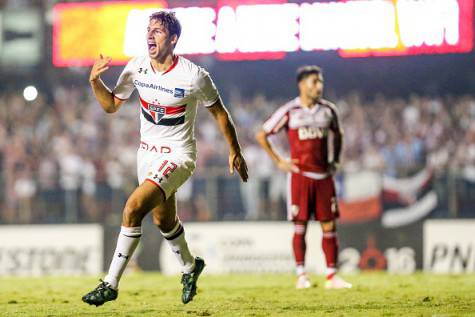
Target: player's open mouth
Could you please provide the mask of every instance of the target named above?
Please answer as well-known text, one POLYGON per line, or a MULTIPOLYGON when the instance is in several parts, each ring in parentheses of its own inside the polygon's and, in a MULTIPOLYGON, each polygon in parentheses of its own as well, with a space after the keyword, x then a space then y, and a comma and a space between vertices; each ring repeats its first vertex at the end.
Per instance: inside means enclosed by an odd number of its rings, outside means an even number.
POLYGON ((153 52, 156 50, 157 46, 155 42, 153 41, 148 41, 148 51, 152 53, 153 52))

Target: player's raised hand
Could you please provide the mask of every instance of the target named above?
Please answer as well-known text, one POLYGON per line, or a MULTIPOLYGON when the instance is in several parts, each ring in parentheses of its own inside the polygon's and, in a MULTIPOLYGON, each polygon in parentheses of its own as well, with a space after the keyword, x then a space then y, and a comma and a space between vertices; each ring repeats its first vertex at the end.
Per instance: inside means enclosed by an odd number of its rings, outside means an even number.
POLYGON ((96 61, 95 61, 92 67, 89 79, 90 82, 94 81, 98 79, 102 73, 109 69, 109 65, 111 61, 111 57, 104 57, 101 53, 99 57, 96 61))
POLYGON ((231 152, 229 156, 229 170, 231 174, 234 174, 234 170, 235 168, 243 182, 247 182, 248 178, 248 168, 244 158, 241 153, 242 152, 231 152))
POLYGON ((299 162, 297 159, 280 159, 278 163, 277 164, 279 168, 280 169, 286 172, 300 173, 300 170, 296 164, 299 162))

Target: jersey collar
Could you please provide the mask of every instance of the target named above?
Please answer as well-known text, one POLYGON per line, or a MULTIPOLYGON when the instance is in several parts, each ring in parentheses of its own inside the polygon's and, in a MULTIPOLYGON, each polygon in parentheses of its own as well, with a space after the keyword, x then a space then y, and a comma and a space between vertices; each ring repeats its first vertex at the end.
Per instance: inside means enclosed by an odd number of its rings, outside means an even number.
MULTIPOLYGON (((162 76, 168 73, 174 69, 178 63, 179 57, 180 56, 176 55, 175 54, 173 62, 168 69, 161 73, 162 76)), ((150 60, 150 65, 154 73, 157 73, 154 68, 150 60)))
POLYGON ((310 107, 305 107, 302 105, 300 97, 297 97, 298 101, 299 107, 305 111, 311 112, 315 112, 320 108, 321 104, 321 100, 319 100, 310 107))

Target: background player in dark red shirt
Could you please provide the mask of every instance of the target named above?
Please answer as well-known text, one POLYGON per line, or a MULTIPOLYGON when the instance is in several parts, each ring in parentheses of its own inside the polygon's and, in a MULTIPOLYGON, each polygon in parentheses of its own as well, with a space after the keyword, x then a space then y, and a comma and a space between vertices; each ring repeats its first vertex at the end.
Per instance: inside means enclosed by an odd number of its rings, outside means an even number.
POLYGON ((295 98, 276 110, 264 124, 262 130, 257 133, 256 138, 280 169, 289 173, 288 210, 288 218, 294 222, 295 228, 293 239, 293 246, 296 263, 297 281, 296 288, 309 288, 311 284, 305 270, 305 258, 306 244, 305 239, 307 224, 312 215, 321 223, 323 233, 322 248, 325 255, 327 267, 327 275, 326 288, 348 288, 352 286, 336 274, 337 268, 338 245, 335 220, 339 216, 333 176, 338 167, 342 148, 342 131, 340 127, 338 115, 335 105, 323 99, 323 77, 321 69, 317 66, 305 66, 298 69, 297 74, 297 81, 299 92, 299 97, 295 98), (290 159, 284 158, 275 151, 267 137, 284 129, 287 133, 290 149, 290 159))

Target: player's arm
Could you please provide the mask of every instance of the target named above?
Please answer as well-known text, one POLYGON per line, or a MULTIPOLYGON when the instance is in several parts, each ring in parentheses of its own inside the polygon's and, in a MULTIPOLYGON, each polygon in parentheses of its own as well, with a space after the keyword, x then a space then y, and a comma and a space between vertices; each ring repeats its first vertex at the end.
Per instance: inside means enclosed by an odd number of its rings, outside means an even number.
POLYGON ((299 169, 296 164, 299 161, 295 160, 290 160, 283 157, 274 149, 268 138, 268 133, 264 129, 260 129, 256 134, 256 140, 271 158, 278 167, 282 170, 287 172, 291 172, 298 173, 299 169))
POLYGON ((232 119, 229 113, 225 107, 222 103, 221 98, 218 98, 216 102, 212 105, 207 108, 211 113, 216 121, 227 142, 229 146, 229 169, 231 174, 234 174, 234 170, 235 168, 243 181, 247 183, 248 175, 248 170, 247 165, 243 156, 241 152, 241 148, 238 139, 235 127, 232 119))
POLYGON ((334 116, 331 126, 330 127, 330 128, 333 134, 333 160, 330 167, 331 169, 331 173, 334 173, 339 169, 340 165, 340 160, 343 147, 343 131, 340 124, 338 112, 336 110, 333 112, 334 116))
POLYGON ((89 81, 92 88, 94 94, 97 100, 106 113, 113 113, 117 111, 120 107, 124 101, 114 96, 111 90, 105 85, 100 77, 101 74, 108 70, 111 59, 110 57, 103 57, 101 53, 100 58, 95 61, 90 74, 89 81))

